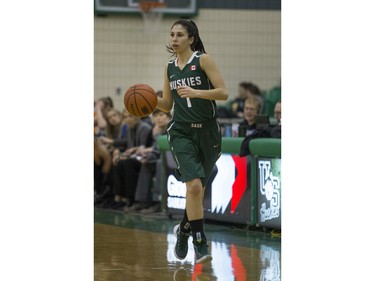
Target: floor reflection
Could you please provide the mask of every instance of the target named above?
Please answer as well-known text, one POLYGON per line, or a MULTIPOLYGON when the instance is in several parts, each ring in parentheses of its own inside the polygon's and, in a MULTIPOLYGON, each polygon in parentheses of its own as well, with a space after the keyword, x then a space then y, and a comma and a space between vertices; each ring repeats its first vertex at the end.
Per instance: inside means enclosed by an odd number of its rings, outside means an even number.
POLYGON ((186 259, 183 261, 176 259, 174 255, 174 247, 176 239, 173 234, 168 234, 167 237, 168 244, 167 253, 167 259, 170 264, 180 264, 181 266, 174 272, 174 280, 216 280, 220 281, 229 280, 245 281, 248 280, 271 281, 275 281, 280 280, 281 276, 280 269, 280 250, 261 244, 258 258, 261 266, 259 279, 254 279, 257 272, 257 270, 247 273, 248 269, 252 267, 247 262, 251 263, 256 261, 241 257, 240 257, 238 248, 241 246, 220 242, 211 241, 210 245, 211 253, 214 258, 211 263, 207 264, 194 265, 194 252, 192 244, 189 242, 189 251, 186 259), (249 279, 251 275, 253 279, 249 279))
POLYGON ((265 245, 261 245, 260 258, 262 263, 262 267, 260 277, 260 281, 268 281, 272 280, 276 281, 281 279, 281 274, 280 255, 280 251, 276 250, 271 247, 265 245))
POLYGON ((281 238, 273 238, 268 234, 241 229, 237 229, 226 226, 207 224, 205 229, 209 242, 209 246, 213 259, 209 264, 194 264, 194 252, 190 237, 189 244, 189 251, 185 260, 181 261, 174 257, 174 248, 176 239, 172 232, 173 227, 176 221, 165 218, 154 218, 118 213, 102 213, 95 216, 94 250, 94 276, 96 281, 127 280, 174 280, 185 281, 212 280, 225 281, 230 280, 243 281, 247 280, 254 281, 276 281, 281 279, 281 238))

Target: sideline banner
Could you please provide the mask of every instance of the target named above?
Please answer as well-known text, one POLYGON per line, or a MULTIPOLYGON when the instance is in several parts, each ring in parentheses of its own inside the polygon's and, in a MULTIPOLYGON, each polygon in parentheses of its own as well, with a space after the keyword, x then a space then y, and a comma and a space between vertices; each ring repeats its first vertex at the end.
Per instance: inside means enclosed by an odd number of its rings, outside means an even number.
POLYGON ((281 159, 277 158, 268 158, 259 157, 257 160, 257 183, 258 215, 258 225, 272 228, 281 229, 281 159))
MULTIPOLYGON (((207 184, 203 204, 205 218, 217 221, 229 222, 245 224, 249 223, 250 217, 250 183, 248 169, 248 162, 246 157, 241 157, 231 154, 222 154, 216 163, 216 166, 207 184)), ((186 195, 186 185, 176 179, 170 171, 167 176, 167 198, 166 202, 168 211, 171 215, 175 214, 182 215, 186 202, 185 193, 186 195)))
MULTIPOLYGON (((222 149, 223 153, 217 162, 214 170, 207 184, 203 204, 205 218, 211 220, 260 226, 281 229, 281 139, 260 138, 250 141, 249 146, 252 156, 242 157, 238 156, 243 138, 229 138, 223 137, 222 149)), ((166 168, 163 173, 162 179, 164 188, 162 199, 163 208, 171 216, 175 215, 182 216, 186 201, 186 185, 175 178, 172 172, 175 164, 174 160, 171 155, 166 137, 162 137, 158 139, 159 148, 164 152, 163 159, 166 168)))
POLYGON ((256 138, 258 139, 251 140, 249 144, 249 148, 252 155, 254 155, 256 164, 253 171, 256 179, 253 183, 256 187, 257 209, 257 225, 270 228, 281 229, 281 139, 275 138, 256 138))

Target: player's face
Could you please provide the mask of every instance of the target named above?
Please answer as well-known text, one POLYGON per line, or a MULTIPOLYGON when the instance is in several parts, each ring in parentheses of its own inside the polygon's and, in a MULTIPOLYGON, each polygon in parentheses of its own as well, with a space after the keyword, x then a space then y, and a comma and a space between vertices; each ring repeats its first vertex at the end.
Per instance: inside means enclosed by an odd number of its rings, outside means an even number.
POLYGON ((187 31, 182 25, 176 24, 178 25, 173 26, 171 30, 170 37, 170 45, 176 53, 180 53, 191 49, 190 46, 193 42, 193 38, 189 38, 189 36, 187 31))

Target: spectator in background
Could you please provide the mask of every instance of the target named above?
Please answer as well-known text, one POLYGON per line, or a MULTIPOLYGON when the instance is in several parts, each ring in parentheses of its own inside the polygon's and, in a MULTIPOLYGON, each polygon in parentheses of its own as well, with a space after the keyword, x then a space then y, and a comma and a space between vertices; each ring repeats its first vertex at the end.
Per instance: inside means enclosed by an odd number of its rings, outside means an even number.
POLYGON ((246 99, 251 96, 255 97, 259 100, 260 104, 260 112, 262 112, 264 101, 264 97, 263 97, 259 88, 257 85, 251 82, 241 82, 239 85, 238 91, 238 95, 234 100, 230 102, 230 108, 233 114, 238 118, 243 118, 244 116, 244 104, 246 99))
POLYGON ((141 166, 141 162, 137 158, 136 151, 142 147, 152 146, 152 139, 150 139, 152 129, 150 125, 136 117, 132 115, 125 109, 124 115, 125 121, 128 125, 126 136, 127 149, 122 154, 118 148, 114 149, 112 159, 114 165, 113 170, 113 184, 114 200, 109 207, 116 209, 121 209, 126 206, 130 206, 133 204, 136 187, 141 166))
POLYGON ((148 124, 149 124, 152 128, 153 124, 152 120, 150 116, 144 116, 146 117, 142 117, 141 120, 142 121, 148 124))
POLYGON ((110 175, 112 165, 111 156, 109 152, 100 142, 96 136, 94 136, 94 196, 95 194, 94 200, 95 204, 101 203, 111 191, 112 182, 111 181, 111 173, 110 175))
POLYGON ((239 123, 239 136, 242 137, 248 136, 253 134, 256 132, 256 128, 255 119, 256 115, 260 114, 261 106, 259 99, 255 97, 251 96, 245 100, 244 107, 244 119, 243 121, 239 123))
POLYGON ((100 139, 103 144, 106 145, 110 152, 112 152, 114 148, 119 148, 123 152, 126 148, 126 138, 127 125, 124 119, 125 109, 122 114, 117 109, 111 108, 107 113, 107 119, 108 121, 105 132, 105 136, 102 136, 100 139))
POLYGON ((279 101, 275 104, 274 111, 274 116, 277 121, 277 124, 281 124, 281 101, 279 101))
POLYGON ((166 134, 167 126, 171 119, 171 115, 158 109, 155 109, 152 115, 154 125, 152 130, 153 144, 149 147, 141 148, 137 151, 137 155, 141 157, 140 161, 142 164, 140 171, 135 194, 135 203, 128 210, 137 211, 151 207, 148 211, 156 211, 160 209, 161 191, 160 183, 157 180, 153 185, 153 180, 157 171, 161 171, 160 167, 156 166, 161 165, 160 152, 157 142, 157 138, 162 135, 166 134), (153 195, 151 192, 151 187, 153 187, 153 195))
POLYGON ((275 104, 274 111, 274 116, 277 121, 277 125, 271 128, 270 131, 270 137, 275 138, 281 138, 281 101, 279 101, 275 104))
POLYGON ((109 109, 113 108, 113 102, 111 98, 109 97, 102 97, 97 100, 94 104, 94 124, 95 132, 97 136, 103 136, 105 133, 105 129, 107 125, 107 113, 109 109))
POLYGON ((253 139, 262 137, 263 138, 281 138, 281 126, 280 124, 272 128, 257 128, 256 119, 255 121, 256 115, 260 114, 260 101, 255 97, 249 97, 245 102, 245 121, 241 122, 239 128, 240 136, 245 137, 241 144, 239 156, 243 157, 250 154, 249 146, 249 142, 253 139))
POLYGON ((259 114, 263 111, 264 103, 264 97, 261 93, 260 89, 256 84, 249 82, 246 87, 247 87, 248 95, 251 96, 252 96, 258 99, 260 104, 259 114))
POLYGON ((230 109, 234 116, 235 117, 239 118, 243 118, 244 114, 244 104, 245 100, 249 97, 249 94, 247 88, 247 82, 241 82, 238 87, 238 94, 236 98, 234 100, 230 101, 230 109))

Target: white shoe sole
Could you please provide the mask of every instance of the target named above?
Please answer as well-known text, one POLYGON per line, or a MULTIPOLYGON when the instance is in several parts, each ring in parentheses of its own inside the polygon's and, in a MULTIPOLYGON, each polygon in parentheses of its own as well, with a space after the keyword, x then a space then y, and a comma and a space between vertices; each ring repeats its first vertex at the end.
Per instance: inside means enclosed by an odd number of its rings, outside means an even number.
POLYGON ((204 256, 197 260, 195 260, 195 263, 198 264, 210 262, 212 260, 212 256, 211 255, 208 255, 204 256))

